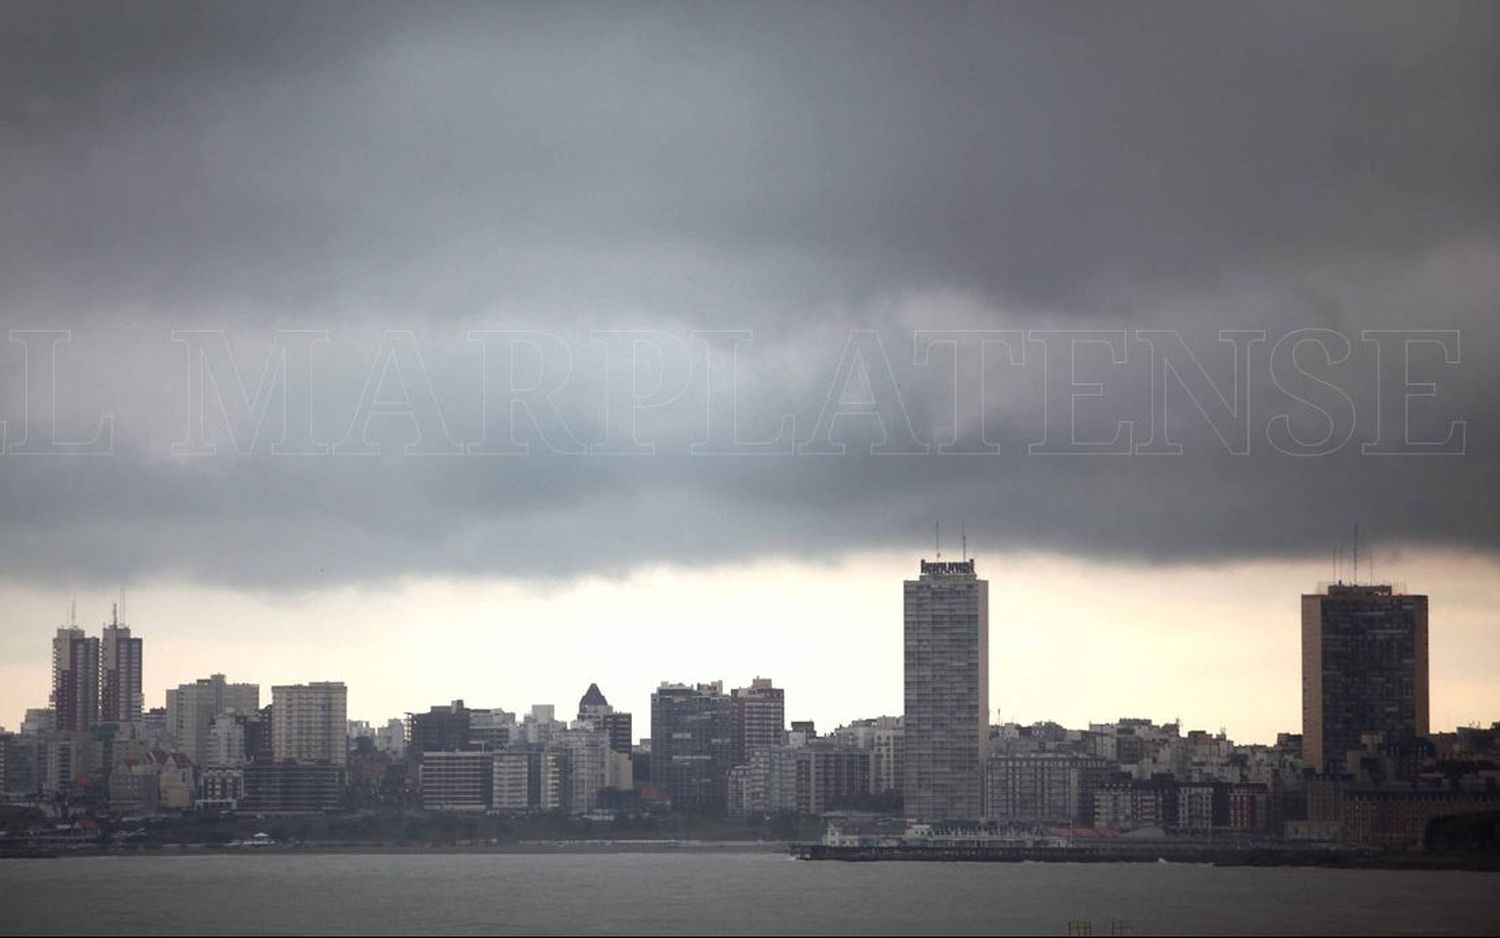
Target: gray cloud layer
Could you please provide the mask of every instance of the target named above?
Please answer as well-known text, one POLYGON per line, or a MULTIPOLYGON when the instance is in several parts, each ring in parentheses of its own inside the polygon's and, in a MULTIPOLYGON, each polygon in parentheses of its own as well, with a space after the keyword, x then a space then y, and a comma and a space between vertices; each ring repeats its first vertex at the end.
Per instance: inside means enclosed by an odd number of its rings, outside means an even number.
MULTIPOLYGON (((75 330, 62 362, 64 423, 115 413, 117 455, 92 459, 0 456, 0 565, 10 577, 113 579, 165 572, 256 585, 440 571, 535 574, 566 560, 576 570, 925 544, 933 516, 965 520, 976 544, 1159 559, 1324 554, 1357 521, 1381 540, 1495 550, 1496 301, 1500 301, 1500 16, 1492 4, 1075 4, 69 5, 10 3, 0 13, 0 326, 75 330), (942 406, 934 376, 911 366, 913 328, 1180 328, 1208 356, 1218 329, 1300 329, 1441 328, 1462 332, 1463 364, 1434 370, 1442 396, 1423 431, 1468 419, 1467 456, 1400 458, 1290 458, 1263 444, 1265 417, 1287 406, 1256 358, 1254 451, 1229 457, 1187 413, 1188 453, 1179 458, 1022 456, 1042 417, 1036 390, 991 388, 1000 457, 530 458, 170 458, 185 419, 186 364, 171 329, 227 329, 253 374, 279 328, 323 328, 333 334, 316 415, 337 439, 350 417, 382 328, 415 329, 459 434, 474 431, 478 393, 467 328, 551 328, 584 341, 590 328, 753 329, 742 406, 764 423, 789 410, 810 430, 849 329, 881 330, 920 430, 942 406)), ((18 345, 0 347, 0 418, 15 424, 23 409, 18 345)), ((1369 438, 1373 363, 1359 349, 1344 374, 1369 438)), ((569 415, 587 425, 601 365, 584 355, 569 415)), ((1141 394, 1126 395, 1119 415, 1142 420, 1141 394)))

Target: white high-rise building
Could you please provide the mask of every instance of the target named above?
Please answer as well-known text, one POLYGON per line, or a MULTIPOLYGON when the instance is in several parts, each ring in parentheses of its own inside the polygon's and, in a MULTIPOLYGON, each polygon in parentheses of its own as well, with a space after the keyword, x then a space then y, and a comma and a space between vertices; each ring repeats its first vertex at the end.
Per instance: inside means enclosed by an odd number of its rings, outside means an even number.
POLYGON ((275 760, 343 766, 347 764, 347 690, 343 682, 316 682, 302 685, 281 685, 273 687, 272 722, 272 751, 275 760))
POLYGON ((203 765, 217 767, 231 767, 243 765, 248 761, 246 750, 245 729, 245 715, 236 713, 221 713, 213 719, 210 730, 208 748, 205 754, 203 765))
POLYGON ((900 791, 904 781, 902 770, 902 720, 898 717, 883 716, 855 721, 834 731, 833 736, 839 746, 868 750, 871 754, 870 779, 870 792, 877 795, 900 791))
POLYGON ((958 561, 921 561, 920 578, 904 583, 905 710, 902 739, 905 782, 903 789, 906 816, 911 820, 970 822, 983 818, 983 785, 988 735, 988 582, 976 577, 973 559, 958 561))
POLYGON ((512 812, 524 812, 531 806, 529 773, 532 754, 524 751, 508 751, 493 753, 493 782, 492 805, 496 810, 512 812))
POLYGON ((228 683, 222 673, 184 685, 166 691, 166 732, 196 766, 208 765, 211 730, 215 718, 225 713, 251 715, 259 711, 259 685, 251 683, 228 683))
POLYGON ((524 719, 519 729, 519 734, 528 744, 536 746, 545 746, 553 732, 566 729, 566 724, 555 720, 555 707, 551 704, 537 704, 532 706, 531 711, 524 719))
POLYGON ((606 786, 610 753, 608 735, 588 721, 576 721, 572 726, 553 732, 543 752, 541 767, 542 808, 557 809, 572 813, 586 813, 598 806, 600 791, 606 786))
POLYGON ((375 730, 375 743, 378 751, 385 753, 394 759, 400 759, 404 757, 407 744, 407 727, 405 721, 399 718, 391 718, 384 727, 380 727, 375 730))
POLYGON ((499 708, 491 709, 470 709, 468 744, 492 751, 498 751, 506 748, 517 733, 515 714, 499 708))

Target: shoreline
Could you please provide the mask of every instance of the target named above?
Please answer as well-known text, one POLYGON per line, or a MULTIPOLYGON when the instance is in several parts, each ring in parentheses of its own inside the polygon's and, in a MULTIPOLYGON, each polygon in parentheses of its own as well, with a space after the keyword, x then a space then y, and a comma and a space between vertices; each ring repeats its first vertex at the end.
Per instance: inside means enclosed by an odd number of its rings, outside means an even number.
POLYGON ((1205 865, 1222 868, 1269 867, 1341 869, 1500 872, 1500 855, 1492 853, 1433 853, 1277 847, 1213 848, 1200 845, 1145 845, 1124 849, 1063 847, 1051 848, 879 846, 833 846, 817 843, 791 844, 790 854, 803 861, 856 863, 891 862, 940 863, 945 862, 1205 865))
POLYGON ((524 841, 504 843, 411 844, 368 842, 315 842, 248 847, 213 843, 164 844, 134 847, 21 850, 10 854, 0 853, 0 859, 43 859, 73 857, 200 856, 389 855, 452 855, 475 854, 518 855, 648 853, 734 854, 764 853, 790 855, 791 843, 786 841, 561 840, 557 841, 524 841))
POLYGON ((209 843, 160 845, 103 849, 34 849, 0 853, 0 860, 17 859, 243 856, 437 856, 460 855, 533 856, 633 854, 689 854, 694 856, 776 854, 800 861, 850 863, 1042 863, 1108 865, 1189 865, 1228 868, 1260 867, 1411 871, 1455 871, 1500 873, 1500 857, 1488 855, 1286 849, 1212 850, 1171 847, 1126 850, 1050 850, 992 851, 907 848, 832 848, 824 845, 784 841, 640 840, 544 840, 503 843, 412 844, 369 842, 314 842, 251 847, 209 843))

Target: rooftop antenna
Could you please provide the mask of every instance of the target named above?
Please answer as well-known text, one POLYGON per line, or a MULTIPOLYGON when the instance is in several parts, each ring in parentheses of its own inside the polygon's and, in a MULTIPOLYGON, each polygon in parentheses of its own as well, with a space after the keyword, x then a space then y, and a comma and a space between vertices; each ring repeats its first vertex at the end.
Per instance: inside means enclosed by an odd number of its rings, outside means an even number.
POLYGON ((941 557, 940 520, 935 522, 935 538, 936 558, 934 558, 940 561, 941 557))
POLYGON ((115 602, 112 606, 112 626, 118 627, 119 623, 119 604, 115 602))
POLYGON ((965 523, 961 521, 961 542, 962 560, 966 562, 968 561, 966 534, 966 527, 965 523))
POLYGON ((70 628, 77 628, 76 609, 76 593, 71 600, 70 605, 70 628))
POLYGON ((1352 575, 1353 581, 1357 584, 1358 577, 1359 555, 1359 537, 1358 524, 1355 522, 1353 537, 1353 570, 1352 575))

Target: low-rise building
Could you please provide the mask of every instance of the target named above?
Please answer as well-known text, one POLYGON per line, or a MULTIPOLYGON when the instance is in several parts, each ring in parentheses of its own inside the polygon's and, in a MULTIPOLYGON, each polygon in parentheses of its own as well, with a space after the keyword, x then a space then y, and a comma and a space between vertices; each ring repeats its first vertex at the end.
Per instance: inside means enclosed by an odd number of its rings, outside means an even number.
POLYGON ((342 806, 344 771, 341 767, 327 764, 304 764, 293 762, 257 762, 244 767, 244 796, 239 805, 240 810, 259 814, 297 814, 320 813, 337 810, 342 806))
POLYGON ((1251 833, 1262 833, 1268 830, 1270 823, 1270 792, 1265 784, 1250 783, 1231 786, 1228 793, 1228 827, 1232 830, 1251 833))
POLYGON ((1178 803, 1176 782, 1164 776, 1149 780, 1101 784, 1094 793, 1094 827, 1103 830, 1128 831, 1142 829, 1156 829, 1165 830, 1176 826, 1178 803))
POLYGON ((422 753, 419 774, 422 807, 428 810, 462 812, 483 812, 490 806, 493 780, 494 754, 480 750, 430 752, 422 753))
POLYGON ((739 816, 785 813, 812 815, 856 805, 871 793, 872 750, 841 747, 831 739, 819 739, 807 744, 764 747, 752 750, 749 763, 731 771, 727 784, 729 813, 739 816))
POLYGON ((1229 822, 1229 785, 1221 782, 1191 782, 1178 785, 1176 830, 1190 833, 1209 833, 1215 829, 1227 827, 1229 822))
POLYGON ((1421 844, 1429 823, 1438 818, 1500 809, 1500 791, 1469 791, 1450 789, 1408 788, 1395 789, 1352 789, 1344 791, 1341 836, 1346 843, 1377 847, 1413 847, 1421 844))
POLYGON ((986 762, 987 817, 993 822, 1011 824, 1034 824, 1085 825, 1092 822, 1094 811, 1094 793, 1112 774, 1115 766, 1101 758, 1063 753, 1034 753, 1022 755, 993 755, 986 762))
POLYGON ((197 807, 201 810, 236 810, 244 798, 245 790, 245 774, 243 766, 219 766, 204 769, 201 774, 197 807))

